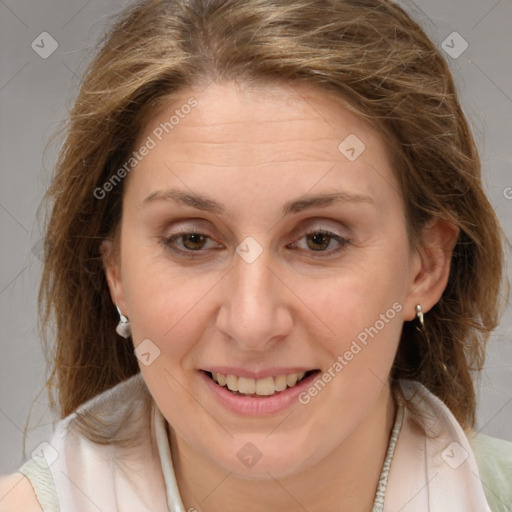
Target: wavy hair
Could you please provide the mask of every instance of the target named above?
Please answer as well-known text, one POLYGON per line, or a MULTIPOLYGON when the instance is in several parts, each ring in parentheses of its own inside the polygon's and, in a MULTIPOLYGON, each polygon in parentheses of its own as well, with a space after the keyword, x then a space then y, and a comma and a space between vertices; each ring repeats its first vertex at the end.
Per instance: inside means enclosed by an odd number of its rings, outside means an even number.
POLYGON ((113 236, 120 220, 123 191, 122 181, 100 200, 93 192, 110 180, 128 158, 145 119, 159 107, 190 87, 235 80, 249 84, 284 83, 310 84, 343 102, 377 128, 391 146, 394 170, 402 187, 411 242, 416 243, 425 223, 434 218, 446 219, 461 230, 452 258, 449 282, 440 300, 425 317, 426 331, 421 333, 412 322, 405 322, 391 376, 418 380, 445 402, 464 427, 474 426, 476 401, 472 374, 482 368, 489 334, 497 325, 501 311, 500 293, 503 283, 503 236, 495 214, 484 193, 478 151, 456 94, 453 78, 443 57, 421 28, 402 8, 387 0, 149 0, 135 2, 111 25, 88 69, 67 122, 65 139, 58 158, 55 177, 47 194, 49 212, 46 228, 44 268, 39 295, 40 317, 52 367, 47 386, 53 403, 64 417, 92 397, 139 371, 132 345, 121 341, 115 331, 118 317, 108 289, 99 249, 102 240, 113 236))

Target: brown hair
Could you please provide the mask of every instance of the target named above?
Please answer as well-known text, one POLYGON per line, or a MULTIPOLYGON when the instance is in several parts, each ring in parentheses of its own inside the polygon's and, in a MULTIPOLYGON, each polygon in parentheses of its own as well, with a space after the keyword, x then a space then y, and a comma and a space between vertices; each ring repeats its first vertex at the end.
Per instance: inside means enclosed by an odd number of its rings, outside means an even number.
POLYGON ((445 60, 423 31, 401 8, 387 0, 149 0, 136 3, 124 12, 103 39, 99 52, 89 67, 69 118, 66 138, 56 166, 56 176, 47 194, 52 207, 46 232, 45 261, 39 299, 44 332, 48 341, 48 326, 55 322, 56 336, 48 388, 52 398, 56 389, 62 417, 90 398, 136 373, 139 369, 130 343, 120 339, 114 331, 118 318, 108 290, 99 251, 100 241, 112 236, 120 220, 123 185, 122 181, 100 200, 93 194, 127 161, 147 112, 190 87, 231 79, 255 84, 273 82, 312 84, 345 102, 379 129, 392 143, 394 166, 402 187, 411 239, 415 241, 426 221, 433 218, 447 219, 461 230, 453 253, 450 278, 441 300, 426 314, 426 332, 420 332, 413 322, 405 322, 391 378, 415 378, 443 400, 465 428, 474 424, 475 396, 471 371, 483 366, 486 341, 499 320, 503 257, 501 231, 495 215, 483 191, 477 149, 457 99, 453 80, 445 60))

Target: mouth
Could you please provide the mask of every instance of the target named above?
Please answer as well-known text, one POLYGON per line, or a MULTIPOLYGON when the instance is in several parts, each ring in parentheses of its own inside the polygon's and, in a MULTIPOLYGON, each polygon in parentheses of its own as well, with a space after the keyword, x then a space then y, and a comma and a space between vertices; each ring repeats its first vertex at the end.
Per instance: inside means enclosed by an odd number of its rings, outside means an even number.
POLYGON ((262 397, 268 397, 273 395, 277 395, 290 388, 294 387, 311 376, 320 372, 319 368, 313 370, 284 374, 257 379, 202 370, 209 378, 219 386, 225 389, 235 396, 262 397))

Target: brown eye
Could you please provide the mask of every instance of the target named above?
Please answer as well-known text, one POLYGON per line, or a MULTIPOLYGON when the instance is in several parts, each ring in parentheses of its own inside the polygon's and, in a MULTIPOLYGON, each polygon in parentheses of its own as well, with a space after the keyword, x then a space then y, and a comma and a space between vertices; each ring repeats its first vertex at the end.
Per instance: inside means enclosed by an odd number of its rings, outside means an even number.
POLYGON ((331 241, 332 237, 325 233, 317 232, 306 235, 307 244, 308 248, 309 248, 315 251, 321 251, 326 249, 329 245, 331 241))
POLYGON ((186 249, 191 250, 198 250, 203 248, 208 238, 207 236, 199 233, 189 233, 180 235, 181 240, 182 238, 183 245, 186 249))
POLYGON ((299 249, 303 251, 311 253, 313 252, 318 253, 318 256, 326 256, 333 255, 339 251, 343 250, 346 246, 350 244, 350 240, 338 234, 325 230, 318 230, 305 233, 299 240, 289 246, 294 249, 299 249))
POLYGON ((196 231, 179 231, 171 235, 162 237, 161 238, 161 242, 167 249, 171 250, 174 254, 188 258, 206 256, 213 250, 223 249, 222 245, 215 242, 208 234, 196 231))

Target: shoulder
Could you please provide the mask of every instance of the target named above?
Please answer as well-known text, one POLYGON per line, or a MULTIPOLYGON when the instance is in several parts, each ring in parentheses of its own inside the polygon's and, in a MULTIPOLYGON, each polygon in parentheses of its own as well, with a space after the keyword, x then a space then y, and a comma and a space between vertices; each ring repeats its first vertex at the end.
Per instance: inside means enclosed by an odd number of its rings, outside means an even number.
POLYGON ((512 509, 512 442, 477 433, 469 433, 468 437, 476 459, 481 479, 484 485, 484 489, 490 505, 493 512, 498 511, 508 511, 512 509))
MULTIPOLYGON (((54 473, 58 475, 70 460, 79 461, 78 465, 71 465, 82 476, 83 470, 88 468, 103 469, 102 477, 108 477, 108 463, 112 449, 111 442, 131 440, 145 428, 148 422, 144 413, 150 403, 149 394, 139 374, 109 389, 80 406, 75 412, 57 422, 50 442, 43 443, 42 451, 26 461, 16 473, 4 476, 0 474, 0 512, 46 512, 59 510, 59 497, 63 483, 60 479, 54 480, 54 473)), ((118 451, 122 451, 122 441, 118 451)))
POLYGON ((424 432, 431 430, 439 420, 454 439, 464 443, 466 449, 470 449, 477 467, 483 490, 489 506, 492 512, 512 512, 512 446, 511 442, 470 431, 465 431, 444 403, 424 386, 419 382, 401 379, 399 388, 407 406, 416 422, 424 432))
MULTIPOLYGON (((469 433, 468 438, 478 463, 487 469, 487 466, 494 469, 498 473, 503 470, 510 477, 512 473, 512 442, 478 433, 469 433)), ((512 490, 512 481, 510 481, 510 486, 512 490)))
POLYGON ((512 474, 512 442, 478 433, 469 433, 468 438, 475 454, 476 458, 489 465, 498 469, 503 469, 508 470, 509 474, 512 474))
POLYGON ((44 512, 37 499, 31 484, 27 477, 20 473, 16 473, 6 476, 0 476, 0 512, 44 512))

